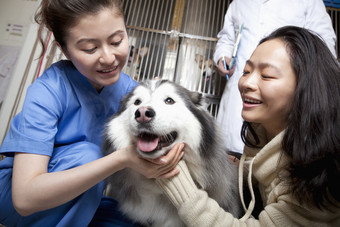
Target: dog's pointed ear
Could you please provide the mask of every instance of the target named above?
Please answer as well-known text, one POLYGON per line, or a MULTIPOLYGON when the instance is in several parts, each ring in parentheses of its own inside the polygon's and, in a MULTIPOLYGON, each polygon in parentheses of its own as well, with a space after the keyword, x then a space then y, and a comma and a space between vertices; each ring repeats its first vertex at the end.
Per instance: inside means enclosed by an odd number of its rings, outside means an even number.
POLYGON ((199 54, 195 54, 195 60, 198 65, 200 69, 204 68, 204 56, 199 54))
POLYGON ((195 105, 200 107, 207 108, 208 106, 208 104, 205 98, 201 93, 195 92, 191 92, 190 95, 190 97, 192 101, 195 105))

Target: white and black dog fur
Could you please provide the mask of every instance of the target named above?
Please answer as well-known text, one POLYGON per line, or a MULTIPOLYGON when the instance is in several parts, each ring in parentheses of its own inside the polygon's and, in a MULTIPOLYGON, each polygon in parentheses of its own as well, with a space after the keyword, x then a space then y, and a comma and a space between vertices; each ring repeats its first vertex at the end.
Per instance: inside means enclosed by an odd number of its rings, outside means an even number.
MULTIPOLYGON (((196 92, 192 92, 173 82, 162 80, 150 80, 140 84, 129 94, 122 99, 120 111, 108 121, 105 128, 103 149, 107 154, 116 150, 124 148, 132 144, 136 144, 139 155, 148 158, 157 158, 167 153, 175 143, 185 142, 184 159, 193 178, 198 187, 204 190, 226 210, 238 217, 240 213, 240 203, 238 192, 237 167, 229 162, 227 154, 223 147, 220 134, 214 119, 206 110, 202 95, 196 92)), ((109 177, 106 194, 114 198, 119 202, 121 211, 133 220, 142 224, 151 224, 155 226, 183 226, 176 209, 154 181, 130 169, 124 169, 109 177)))

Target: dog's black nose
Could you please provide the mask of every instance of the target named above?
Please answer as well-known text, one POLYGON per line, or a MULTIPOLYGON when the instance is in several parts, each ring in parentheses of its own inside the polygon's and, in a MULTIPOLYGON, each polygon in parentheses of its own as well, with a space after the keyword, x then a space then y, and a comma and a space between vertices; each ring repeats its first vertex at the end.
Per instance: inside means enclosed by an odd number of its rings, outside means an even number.
POLYGON ((153 117, 154 117, 156 113, 155 112, 152 108, 148 107, 141 107, 137 109, 135 113, 135 118, 139 123, 143 123, 151 121, 153 117))

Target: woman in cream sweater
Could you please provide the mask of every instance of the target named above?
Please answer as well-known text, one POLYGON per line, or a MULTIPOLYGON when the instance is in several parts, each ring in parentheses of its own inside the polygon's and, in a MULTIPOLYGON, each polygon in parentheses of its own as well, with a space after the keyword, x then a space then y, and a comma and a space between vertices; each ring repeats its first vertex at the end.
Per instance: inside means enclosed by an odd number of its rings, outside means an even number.
POLYGON ((213 200, 208 197, 207 193, 197 188, 192 179, 183 160, 178 165, 181 174, 168 179, 157 179, 158 183, 176 207, 182 220, 189 226, 340 226, 340 187, 338 182, 340 177, 340 66, 327 47, 319 37, 306 29, 291 26, 278 29, 266 38, 262 40, 246 64, 243 75, 238 83, 243 102, 242 116, 245 121, 242 130, 242 137, 246 145, 239 166, 239 187, 242 201, 244 184, 248 187, 251 195, 250 204, 243 202, 244 216, 239 219, 226 212, 213 200), (262 203, 263 207, 258 216, 252 215, 256 203, 262 203), (254 191, 255 187, 260 191, 261 201, 255 200, 254 191))

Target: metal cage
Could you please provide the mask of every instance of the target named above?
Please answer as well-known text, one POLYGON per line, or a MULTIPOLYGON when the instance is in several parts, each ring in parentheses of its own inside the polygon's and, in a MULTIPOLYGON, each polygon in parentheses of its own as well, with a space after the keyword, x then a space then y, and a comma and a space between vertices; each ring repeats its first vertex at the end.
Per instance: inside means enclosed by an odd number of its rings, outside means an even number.
POLYGON ((211 114, 216 117, 220 100, 226 81, 226 79, 218 75, 212 59, 217 40, 217 33, 222 29, 224 16, 230 1, 218 0, 167 0, 124 0, 123 3, 129 39, 130 51, 128 62, 123 71, 136 80, 141 81, 157 77, 174 81, 180 84, 190 90, 202 93, 206 98, 208 102, 211 114))

